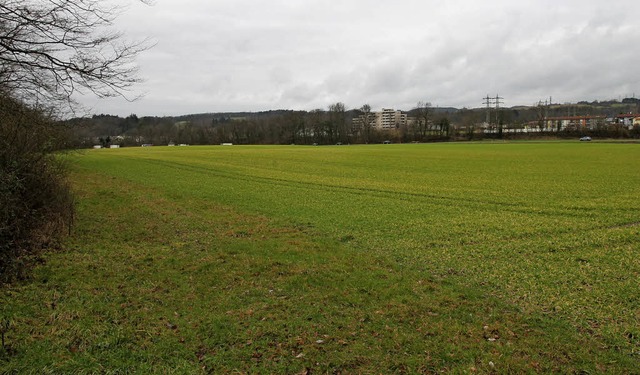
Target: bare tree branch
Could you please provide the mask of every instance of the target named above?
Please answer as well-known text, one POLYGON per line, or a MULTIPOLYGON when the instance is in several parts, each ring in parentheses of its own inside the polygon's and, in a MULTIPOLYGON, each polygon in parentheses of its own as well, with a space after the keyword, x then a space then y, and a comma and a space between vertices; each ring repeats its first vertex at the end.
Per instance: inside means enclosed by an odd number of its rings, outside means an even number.
POLYGON ((134 57, 151 46, 148 41, 130 42, 123 39, 122 35, 111 28, 120 8, 106 5, 104 1, 93 0, 0 0, 0 89, 28 101, 72 103, 72 94, 89 92, 99 97, 121 96, 126 98, 132 85, 139 82, 134 57))

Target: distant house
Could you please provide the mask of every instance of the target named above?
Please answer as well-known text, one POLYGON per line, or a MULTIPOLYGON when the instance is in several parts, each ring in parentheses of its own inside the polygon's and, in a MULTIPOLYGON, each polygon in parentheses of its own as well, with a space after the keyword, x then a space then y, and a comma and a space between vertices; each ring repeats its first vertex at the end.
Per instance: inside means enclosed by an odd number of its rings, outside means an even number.
POLYGON ((570 129, 595 129, 599 124, 604 124, 605 120, 605 116, 560 116, 558 117, 547 117, 545 120, 546 124, 545 129, 554 130, 556 131, 570 129))
POLYGON ((120 145, 110 145, 111 150, 112 149, 115 149, 120 148, 120 145))
POLYGON ((615 116, 614 122, 617 124, 624 125, 622 126, 632 127, 636 125, 640 125, 640 114, 634 114, 628 113, 630 114, 620 114, 615 116))

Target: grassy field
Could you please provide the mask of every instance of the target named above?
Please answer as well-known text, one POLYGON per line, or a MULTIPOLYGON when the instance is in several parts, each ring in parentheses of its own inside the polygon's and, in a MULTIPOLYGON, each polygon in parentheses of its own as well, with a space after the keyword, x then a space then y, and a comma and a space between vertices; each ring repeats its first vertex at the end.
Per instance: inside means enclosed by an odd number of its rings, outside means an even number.
POLYGON ((431 372, 634 373, 640 372, 640 144, 552 143, 485 143, 306 147, 302 146, 162 147, 96 150, 68 156, 78 203, 77 222, 64 252, 49 253, 27 282, 2 288, 0 315, 4 340, 0 353, 0 372, 147 373, 427 373, 431 372))

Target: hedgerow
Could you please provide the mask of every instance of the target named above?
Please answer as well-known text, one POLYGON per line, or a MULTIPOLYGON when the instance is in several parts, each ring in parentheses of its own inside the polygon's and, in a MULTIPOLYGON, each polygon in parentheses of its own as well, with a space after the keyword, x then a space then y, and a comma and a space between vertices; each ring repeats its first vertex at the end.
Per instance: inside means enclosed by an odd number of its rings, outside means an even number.
POLYGON ((0 95, 0 282, 5 282, 24 277, 26 266, 36 260, 43 249, 57 246, 60 240, 71 224, 73 216, 73 196, 67 183, 64 165, 55 153, 61 146, 65 134, 43 110, 36 109, 6 95, 0 95))

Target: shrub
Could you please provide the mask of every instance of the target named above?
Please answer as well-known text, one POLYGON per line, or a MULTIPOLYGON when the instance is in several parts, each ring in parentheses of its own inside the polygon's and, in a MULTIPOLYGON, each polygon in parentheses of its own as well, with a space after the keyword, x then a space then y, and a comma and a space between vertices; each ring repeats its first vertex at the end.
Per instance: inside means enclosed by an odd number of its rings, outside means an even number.
POLYGON ((47 114, 40 110, 35 109, 5 95, 0 95, 0 283, 24 277, 25 267, 38 257, 42 249, 56 246, 63 235, 70 226, 73 216, 73 198, 66 180, 65 169, 60 159, 54 153, 62 144, 64 132, 59 129, 47 114))

